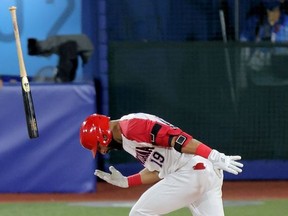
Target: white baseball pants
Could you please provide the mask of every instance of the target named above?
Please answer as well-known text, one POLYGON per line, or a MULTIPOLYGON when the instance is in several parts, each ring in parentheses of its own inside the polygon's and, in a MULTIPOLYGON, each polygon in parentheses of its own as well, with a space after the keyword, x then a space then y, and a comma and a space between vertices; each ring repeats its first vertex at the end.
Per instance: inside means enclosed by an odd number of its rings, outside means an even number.
POLYGON ((133 207, 130 212, 129 216, 153 216, 164 215, 181 208, 185 207, 189 208, 193 216, 224 216, 222 197, 223 171, 221 171, 221 177, 218 176, 214 170, 211 162, 199 156, 195 156, 196 159, 188 163, 183 167, 175 172, 170 174, 147 190, 140 198, 133 207), (198 163, 204 163, 206 169, 198 170, 194 170, 192 166, 195 166, 195 161, 198 163))

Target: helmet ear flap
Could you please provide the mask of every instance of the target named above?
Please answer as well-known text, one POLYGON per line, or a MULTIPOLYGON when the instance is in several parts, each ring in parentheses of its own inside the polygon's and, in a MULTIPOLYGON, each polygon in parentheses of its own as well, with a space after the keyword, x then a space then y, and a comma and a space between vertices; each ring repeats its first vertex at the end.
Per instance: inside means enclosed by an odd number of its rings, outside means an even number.
POLYGON ((101 144, 105 146, 108 146, 109 144, 112 140, 112 134, 110 130, 105 130, 107 131, 102 131, 102 134, 103 140, 101 144))

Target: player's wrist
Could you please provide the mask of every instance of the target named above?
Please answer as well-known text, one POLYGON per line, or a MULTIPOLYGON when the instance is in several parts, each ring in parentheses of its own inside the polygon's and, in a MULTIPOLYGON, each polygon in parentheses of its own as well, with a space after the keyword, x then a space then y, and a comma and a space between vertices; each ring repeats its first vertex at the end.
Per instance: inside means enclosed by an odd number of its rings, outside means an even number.
POLYGON ((127 177, 128 183, 128 185, 129 187, 134 186, 141 185, 142 183, 142 181, 140 173, 138 173, 127 177))
POLYGON ((200 143, 196 149, 195 154, 203 157, 207 159, 209 156, 212 150, 210 147, 202 143, 201 144, 200 143))

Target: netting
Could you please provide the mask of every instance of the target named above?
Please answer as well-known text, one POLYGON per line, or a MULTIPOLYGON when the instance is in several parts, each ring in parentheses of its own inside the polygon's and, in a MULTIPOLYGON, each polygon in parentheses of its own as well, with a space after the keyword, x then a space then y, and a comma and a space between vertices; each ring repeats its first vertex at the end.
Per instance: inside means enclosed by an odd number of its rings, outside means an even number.
POLYGON ((286 64, 288 59, 288 44, 267 42, 255 43, 243 43, 238 42, 239 32, 243 27, 246 14, 258 1, 168 1, 167 5, 161 1, 124 1, 120 4, 115 4, 110 0, 107 8, 109 17, 107 30, 110 41, 109 50, 109 71, 110 113, 113 119, 131 112, 146 112, 155 114, 180 127, 202 141, 228 154, 240 153, 244 159, 288 159, 288 98, 287 94, 288 86, 288 73, 286 64), (224 41, 219 11, 224 11, 225 18, 227 42, 224 41), (145 11, 138 7, 140 2, 145 11))
POLYGON ((108 25, 107 29, 110 40, 181 40, 208 40, 217 38, 221 38, 218 10, 219 10, 221 4, 217 1, 203 0, 194 1, 184 0, 176 0, 172 1, 162 0, 138 0, 140 1, 126 0, 120 2, 116 0, 108 0, 107 3, 108 25))
POLYGON ((132 112, 146 112, 158 115, 187 131, 199 139, 211 145, 228 153, 241 153, 245 159, 257 159, 288 158, 288 147, 287 143, 288 121, 288 72, 286 68, 287 56, 278 55, 276 51, 280 49, 288 49, 288 46, 281 48, 263 43, 265 51, 273 49, 275 54, 268 59, 258 54, 258 49, 263 49, 260 44, 256 45, 233 43, 225 46, 221 43, 213 42, 181 43, 125 43, 124 42, 111 44, 110 49, 110 107, 111 115, 116 118, 122 115, 132 112), (262 68, 259 72, 258 67, 262 60, 262 68), (252 53, 246 57, 247 49, 252 53))
MULTIPOLYGON (((222 27, 225 24, 225 29, 228 40, 239 40, 239 36, 245 25, 246 18, 253 13, 258 11, 258 7, 264 0, 174 0, 124 0, 120 1, 116 0, 107 0, 107 31, 109 39, 113 41, 115 40, 128 41, 134 40, 157 41, 176 41, 223 40, 222 27), (224 22, 221 23, 221 11, 223 12, 224 22)), ((287 2, 284 2, 283 9, 287 12, 287 2)))

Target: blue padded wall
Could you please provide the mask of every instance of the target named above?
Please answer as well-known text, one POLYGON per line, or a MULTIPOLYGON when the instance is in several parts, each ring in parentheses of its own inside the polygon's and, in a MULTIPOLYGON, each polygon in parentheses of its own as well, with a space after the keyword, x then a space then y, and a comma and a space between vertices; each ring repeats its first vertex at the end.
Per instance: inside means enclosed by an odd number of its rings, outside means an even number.
POLYGON ((0 102, 1 106, 0 117, 1 121, 0 128, 0 193, 7 192, 11 193, 22 192, 73 192, 78 193, 94 191, 96 186, 94 173, 95 163, 91 153, 83 148, 79 142, 79 128, 81 123, 87 116, 95 111, 95 94, 94 86, 83 84, 71 84, 35 85, 31 84, 32 93, 39 130, 39 138, 33 139, 29 139, 27 131, 22 98, 20 84, 6 85, 0 89, 0 102))

